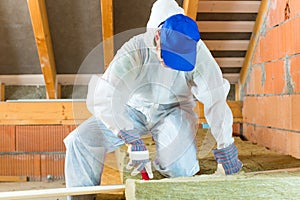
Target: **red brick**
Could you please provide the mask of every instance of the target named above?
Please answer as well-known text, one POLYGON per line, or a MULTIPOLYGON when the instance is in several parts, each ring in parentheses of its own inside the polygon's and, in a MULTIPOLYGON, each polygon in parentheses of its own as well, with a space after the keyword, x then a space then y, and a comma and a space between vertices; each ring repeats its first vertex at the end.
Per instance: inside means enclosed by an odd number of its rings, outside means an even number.
POLYGON ((271 27, 272 27, 284 21, 284 10, 286 5, 286 1, 281 0, 273 1, 275 0, 271 1, 270 2, 270 8, 267 19, 267 24, 268 28, 271 27))
POLYGON ((284 50, 285 54, 289 55, 293 55, 299 53, 300 53, 300 38, 299 34, 300 28, 299 22, 300 24, 300 19, 299 17, 295 19, 293 19, 285 23, 281 26, 279 27, 282 29, 283 37, 285 42, 284 45, 284 50))
POLYGON ((298 0, 288 0, 290 1, 290 5, 291 17, 293 17, 299 14, 300 14, 300 1, 298 0))
POLYGON ((267 94, 282 94, 280 93, 284 92, 285 84, 285 64, 283 60, 279 60, 275 62, 266 63, 265 66, 265 76, 266 78, 264 84, 264 93, 267 94))
POLYGON ((260 49, 261 45, 261 40, 262 36, 259 36, 259 38, 256 45, 254 52, 254 56, 253 57, 252 62, 253 66, 255 64, 260 64, 261 62, 261 53, 260 49))
POLYGON ((233 127, 232 125, 233 131, 233 135, 236 136, 240 136, 241 132, 240 131, 240 123, 233 123, 233 127))
POLYGON ((291 129, 293 130, 300 131, 300 95, 298 94, 296 95, 292 95, 291 98, 291 129))
POLYGON ((292 156, 297 158, 300 159, 300 133, 289 132, 286 136, 287 136, 287 153, 292 156))
POLYGON ((265 106, 260 107, 265 113, 265 118, 262 120, 265 120, 261 123, 265 126, 270 126, 275 128, 279 128, 288 129, 291 127, 291 99, 289 95, 285 95, 281 96, 276 96, 264 97, 262 101, 265 101, 265 106))
POLYGON ((41 175, 43 180, 45 180, 48 174, 53 176, 55 180, 63 180, 64 178, 64 168, 65 154, 48 154, 44 155, 41 155, 41 175))
POLYGON ((1 125, 0 128, 0 152, 11 152, 15 151, 16 147, 15 142, 15 126, 9 126, 1 125))
POLYGON ((290 58, 290 75, 292 80, 294 91, 295 93, 299 93, 300 91, 300 56, 296 56, 292 58, 290 58))
POLYGON ((250 124, 243 123, 243 136, 248 140, 254 143, 258 143, 257 142, 256 134, 254 130, 254 126, 252 125, 248 125, 250 124))
POLYGON ((4 155, 0 155, 0 175, 7 176, 27 176, 32 180, 40 180, 41 171, 40 168, 40 155, 28 154, 20 154, 16 155, 8 154, 9 155, 2 154, 4 155))
POLYGON ((277 26, 279 27, 271 28, 273 29, 267 31, 264 37, 263 38, 262 36, 260 49, 261 53, 261 60, 262 62, 266 62, 279 59, 279 58, 283 58, 285 55, 285 48, 284 50, 285 44, 284 46, 285 41, 283 37, 283 30, 282 26, 277 26))
POLYGON ((277 128, 290 129, 292 124, 291 117, 291 99, 289 95, 282 96, 275 96, 253 97, 248 97, 250 96, 245 97, 243 105, 243 121, 246 122, 266 126, 277 128))
POLYGON ((246 123, 257 123, 256 116, 259 114, 257 113, 258 107, 258 101, 257 97, 251 97, 247 96, 244 98, 243 109, 243 122, 246 123))
POLYGON ((63 139, 69 134, 69 127, 67 126, 17 126, 16 129, 16 150, 18 151, 33 152, 46 152, 65 151, 65 147, 63 143, 63 139))

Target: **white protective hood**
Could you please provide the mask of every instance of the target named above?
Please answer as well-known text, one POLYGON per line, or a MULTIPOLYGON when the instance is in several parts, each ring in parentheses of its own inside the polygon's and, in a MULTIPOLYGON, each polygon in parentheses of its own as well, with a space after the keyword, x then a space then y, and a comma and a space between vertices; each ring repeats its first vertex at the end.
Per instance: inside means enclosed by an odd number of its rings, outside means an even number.
POLYGON ((147 32, 146 32, 144 40, 147 46, 153 49, 154 46, 153 41, 155 33, 155 32, 160 24, 162 22, 173 15, 178 14, 184 14, 184 9, 179 6, 175 0, 157 0, 153 5, 151 11, 151 13, 149 19, 147 23, 147 32))

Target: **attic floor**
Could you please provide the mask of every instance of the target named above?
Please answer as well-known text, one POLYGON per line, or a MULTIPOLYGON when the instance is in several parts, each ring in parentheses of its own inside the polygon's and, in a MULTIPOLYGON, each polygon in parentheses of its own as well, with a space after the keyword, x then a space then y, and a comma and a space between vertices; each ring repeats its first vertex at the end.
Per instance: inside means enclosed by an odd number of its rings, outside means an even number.
MULTIPOLYGON (((243 170, 245 172, 262 171, 279 169, 294 168, 300 168, 300 159, 296 159, 290 156, 285 155, 269 150, 264 147, 250 143, 250 142, 241 140, 239 137, 235 137, 235 142, 239 150, 239 159, 244 163, 243 170)), ((198 174, 210 174, 214 173, 216 166, 211 150, 215 145, 215 143, 211 136, 206 130, 200 129, 197 134, 198 138, 199 154, 200 167, 201 169, 198 174)), ((48 182, 44 181, 44 182, 25 182, 20 183, 16 182, 4 183, 0 183, 0 192, 8 191, 38 189, 57 188, 65 187, 65 181, 58 181, 48 182)), ((114 153, 108 153, 106 161, 102 181, 102 185, 115 184, 121 184, 120 174, 117 167, 116 157, 114 153)), ((111 193, 109 194, 102 194, 97 196, 97 200, 103 199, 110 200, 114 199, 118 200, 125 199, 124 194, 120 193, 111 193)), ((150 139, 146 139, 146 143, 150 152, 152 151, 155 147, 150 139)), ((56 198, 44 198, 41 200, 65 200, 67 197, 58 197, 56 198)), ((156 175, 155 172, 155 179, 160 179, 161 177, 156 175)))

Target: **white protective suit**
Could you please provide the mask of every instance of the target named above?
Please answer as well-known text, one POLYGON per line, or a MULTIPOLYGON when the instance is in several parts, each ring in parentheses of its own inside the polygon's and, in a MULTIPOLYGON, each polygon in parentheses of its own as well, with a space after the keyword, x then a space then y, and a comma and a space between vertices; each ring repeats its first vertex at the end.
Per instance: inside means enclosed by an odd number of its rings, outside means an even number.
POLYGON ((153 6, 146 33, 135 36, 123 45, 103 75, 93 79, 88 94, 87 107, 94 116, 82 124, 64 140, 67 148, 66 165, 66 176, 67 186, 98 185, 106 152, 111 151, 125 143, 117 137, 118 132, 124 129, 128 130, 137 129, 141 135, 151 133, 156 144, 156 157, 154 167, 164 175, 169 177, 184 176, 192 176, 200 170, 197 158, 197 149, 195 143, 195 134, 197 130, 197 116, 194 112, 195 98, 204 104, 205 117, 217 142, 218 148, 226 147, 233 143, 232 132, 233 117, 231 111, 226 102, 226 98, 230 88, 228 81, 222 78, 221 70, 205 44, 200 40, 197 45, 197 56, 195 70, 188 72, 178 71, 162 66, 157 57, 154 44, 154 33, 160 23, 169 17, 175 14, 183 13, 183 9, 179 7, 174 0, 158 0, 153 6), (81 173, 80 177, 75 175, 81 173))

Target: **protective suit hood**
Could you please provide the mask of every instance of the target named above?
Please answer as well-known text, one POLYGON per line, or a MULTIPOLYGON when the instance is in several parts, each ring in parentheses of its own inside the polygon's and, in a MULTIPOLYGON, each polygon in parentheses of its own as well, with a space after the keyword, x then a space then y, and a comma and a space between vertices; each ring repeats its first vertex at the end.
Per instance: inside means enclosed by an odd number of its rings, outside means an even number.
POLYGON ((155 35, 155 31, 157 30, 160 23, 164 21, 171 16, 177 14, 184 14, 184 9, 179 6, 175 0, 157 0, 153 5, 151 11, 151 13, 149 19, 147 23, 147 30, 145 34, 144 40, 146 44, 146 46, 150 48, 151 49, 155 50, 155 48, 153 40, 155 35))

